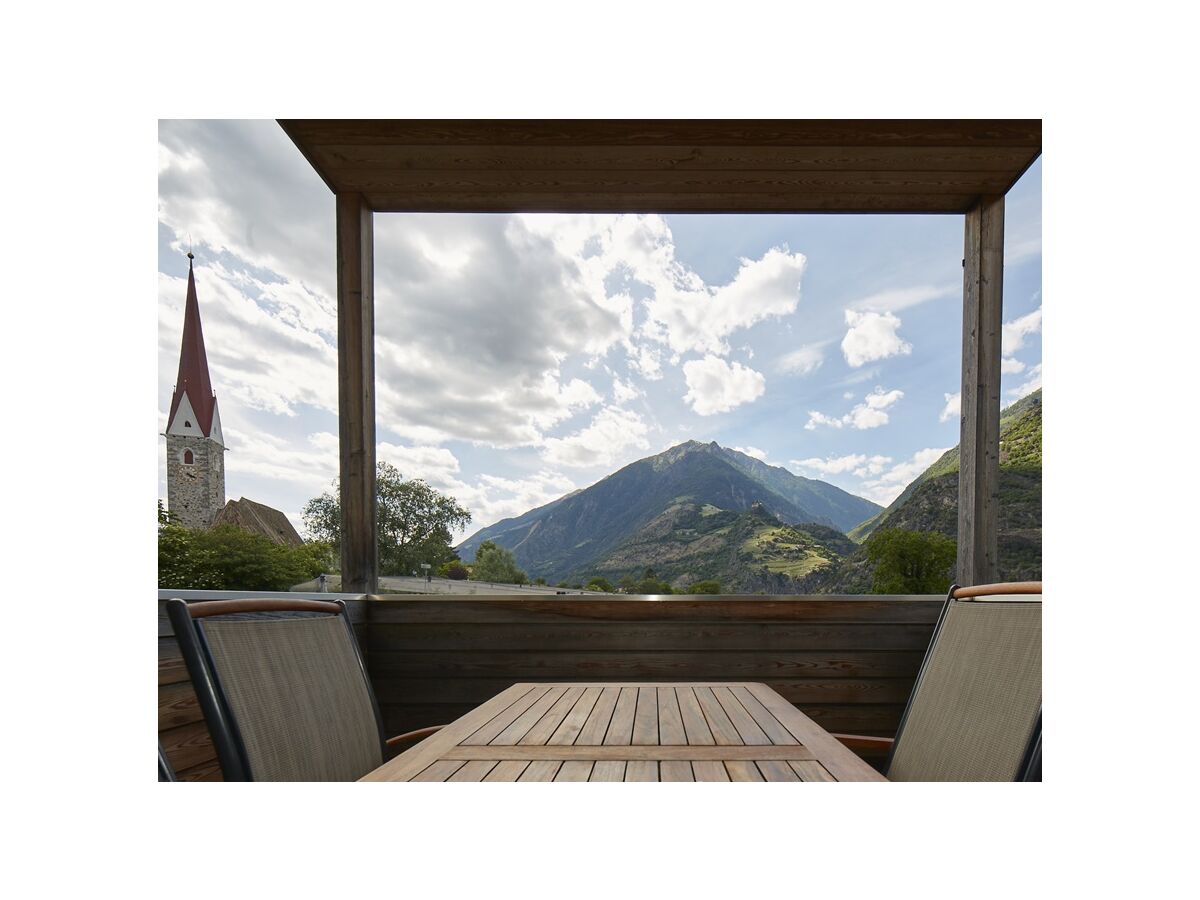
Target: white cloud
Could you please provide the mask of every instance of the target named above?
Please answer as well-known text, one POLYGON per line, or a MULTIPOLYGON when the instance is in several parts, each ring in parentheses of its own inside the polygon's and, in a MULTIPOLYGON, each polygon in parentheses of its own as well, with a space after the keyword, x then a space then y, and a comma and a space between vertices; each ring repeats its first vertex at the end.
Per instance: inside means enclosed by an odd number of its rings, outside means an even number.
POLYGON ((599 411, 588 426, 566 437, 555 437, 544 439, 542 455, 549 464, 579 468, 609 466, 624 459, 628 450, 635 448, 644 450, 650 446, 647 437, 649 427, 639 414, 619 407, 607 406, 599 411))
POLYGON ((1001 361, 1001 374, 1017 374, 1022 372, 1026 369, 1026 364, 1014 358, 1003 358, 1001 361))
POLYGON ((915 453, 912 458, 894 465, 879 477, 863 481, 859 491, 862 495, 882 505, 890 504, 910 483, 943 455, 948 448, 926 448, 915 453))
POLYGON ((869 456, 862 454, 852 454, 840 457, 814 458, 790 461, 792 465, 828 476, 851 473, 861 478, 880 474, 885 466, 891 462, 891 457, 879 455, 869 456))
POLYGON ((851 304, 852 309, 879 312, 896 312, 936 299, 951 296, 961 296, 962 284, 938 285, 923 285, 906 288, 885 290, 861 299, 851 304))
POLYGON ((851 411, 839 418, 826 415, 818 411, 810 411, 808 421, 804 427, 809 431, 822 426, 835 428, 850 427, 860 430, 864 430, 879 427, 889 422, 888 409, 904 397, 904 392, 897 389, 886 391, 881 387, 876 387, 862 402, 853 407, 851 411))
MULTIPOLYGON (((436 488, 454 483, 460 468, 459 460, 451 451, 445 448, 432 446, 408 446, 382 442, 377 445, 377 460, 394 465, 406 480, 421 478, 436 488)), ((333 451, 336 453, 336 442, 333 451)))
POLYGON ((939 416, 939 421, 944 423, 953 418, 959 418, 961 415, 961 392, 952 393, 944 393, 945 405, 939 416))
POLYGON ((898 317, 889 312, 861 312, 848 308, 845 312, 845 322, 849 327, 841 345, 846 362, 852 367, 857 368, 869 362, 899 355, 909 355, 912 351, 912 345, 901 339, 897 332, 902 323, 898 317))
POLYGON ((1042 387, 1042 364, 1039 363, 1029 370, 1029 375, 1026 381, 1016 388, 1008 390, 1009 395, 1016 399, 1020 399, 1034 392, 1042 387))
POLYGON ((806 344, 778 359, 777 368, 780 372, 801 375, 808 375, 820 368, 824 361, 824 348, 828 342, 806 344))
POLYGON ((642 391, 629 382, 623 381, 618 377, 614 377, 613 380, 612 392, 613 402, 619 405, 643 395, 642 391))
POLYGON ((516 479, 484 474, 479 476, 473 484, 457 481, 437 487, 453 496, 472 512, 472 521, 467 529, 455 535, 455 541, 459 542, 467 536, 502 519, 519 515, 556 499, 576 489, 575 483, 560 473, 544 470, 532 475, 516 479))
POLYGON ((1023 348, 1026 339, 1029 335, 1041 332, 1042 318, 1042 309, 1040 305, 1036 310, 1012 321, 1004 323, 1002 327, 1002 355, 1009 358, 1023 348))
POLYGON ((752 446, 743 447, 737 446, 732 448, 735 451, 763 462, 767 461, 767 452, 752 446))
POLYGON ((729 363, 713 355, 707 355, 702 359, 689 361, 682 365, 688 390, 683 399, 700 415, 705 416, 728 411, 740 405, 754 401, 765 392, 765 379, 762 374, 737 362, 729 363))

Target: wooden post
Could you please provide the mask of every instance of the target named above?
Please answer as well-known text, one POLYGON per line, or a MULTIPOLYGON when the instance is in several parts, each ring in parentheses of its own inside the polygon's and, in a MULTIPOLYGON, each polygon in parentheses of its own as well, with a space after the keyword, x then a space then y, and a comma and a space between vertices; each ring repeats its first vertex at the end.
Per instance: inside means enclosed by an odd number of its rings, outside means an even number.
POLYGON ((376 467, 373 297, 373 212, 360 194, 338 194, 336 198, 340 472, 342 591, 358 593, 376 593, 377 584, 376 467))
POLYGON ((1004 214, 1004 196, 984 196, 978 205, 966 214, 965 230, 963 336, 957 572, 956 581, 964 587, 998 581, 999 452, 1004 214))

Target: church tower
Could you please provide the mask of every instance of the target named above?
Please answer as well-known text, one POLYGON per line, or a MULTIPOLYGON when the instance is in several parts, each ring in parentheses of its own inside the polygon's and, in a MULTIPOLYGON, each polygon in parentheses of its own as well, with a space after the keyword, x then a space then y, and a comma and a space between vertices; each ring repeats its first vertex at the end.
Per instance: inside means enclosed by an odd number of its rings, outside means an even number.
POLYGON ((189 269, 182 343, 177 379, 172 397, 166 432, 168 509, 178 523, 190 528, 208 528, 225 503, 224 447, 216 399, 210 382, 192 265, 193 254, 188 252, 189 269))

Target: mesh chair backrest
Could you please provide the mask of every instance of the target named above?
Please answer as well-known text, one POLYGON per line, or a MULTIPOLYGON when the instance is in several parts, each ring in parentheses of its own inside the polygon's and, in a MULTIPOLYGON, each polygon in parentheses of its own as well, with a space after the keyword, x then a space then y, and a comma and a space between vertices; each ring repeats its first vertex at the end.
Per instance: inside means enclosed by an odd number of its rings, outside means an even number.
POLYGON ((339 614, 297 618, 262 618, 214 617, 199 621, 209 650, 213 667, 242 741, 252 781, 353 781, 382 764, 382 745, 374 706, 349 629, 339 614))
POLYGON ((887 778, 896 781, 1011 781, 1017 777, 1041 709, 1041 598, 1036 601, 986 600, 951 600, 931 648, 894 748, 887 778))

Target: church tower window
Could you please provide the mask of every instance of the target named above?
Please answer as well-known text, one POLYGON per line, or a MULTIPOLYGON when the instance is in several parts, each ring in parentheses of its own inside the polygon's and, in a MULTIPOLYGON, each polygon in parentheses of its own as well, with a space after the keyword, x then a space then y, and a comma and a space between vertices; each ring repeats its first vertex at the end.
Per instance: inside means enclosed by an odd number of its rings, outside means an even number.
POLYGON ((192 450, 188 449, 183 452, 183 463, 186 465, 194 465, 194 455, 192 450))

